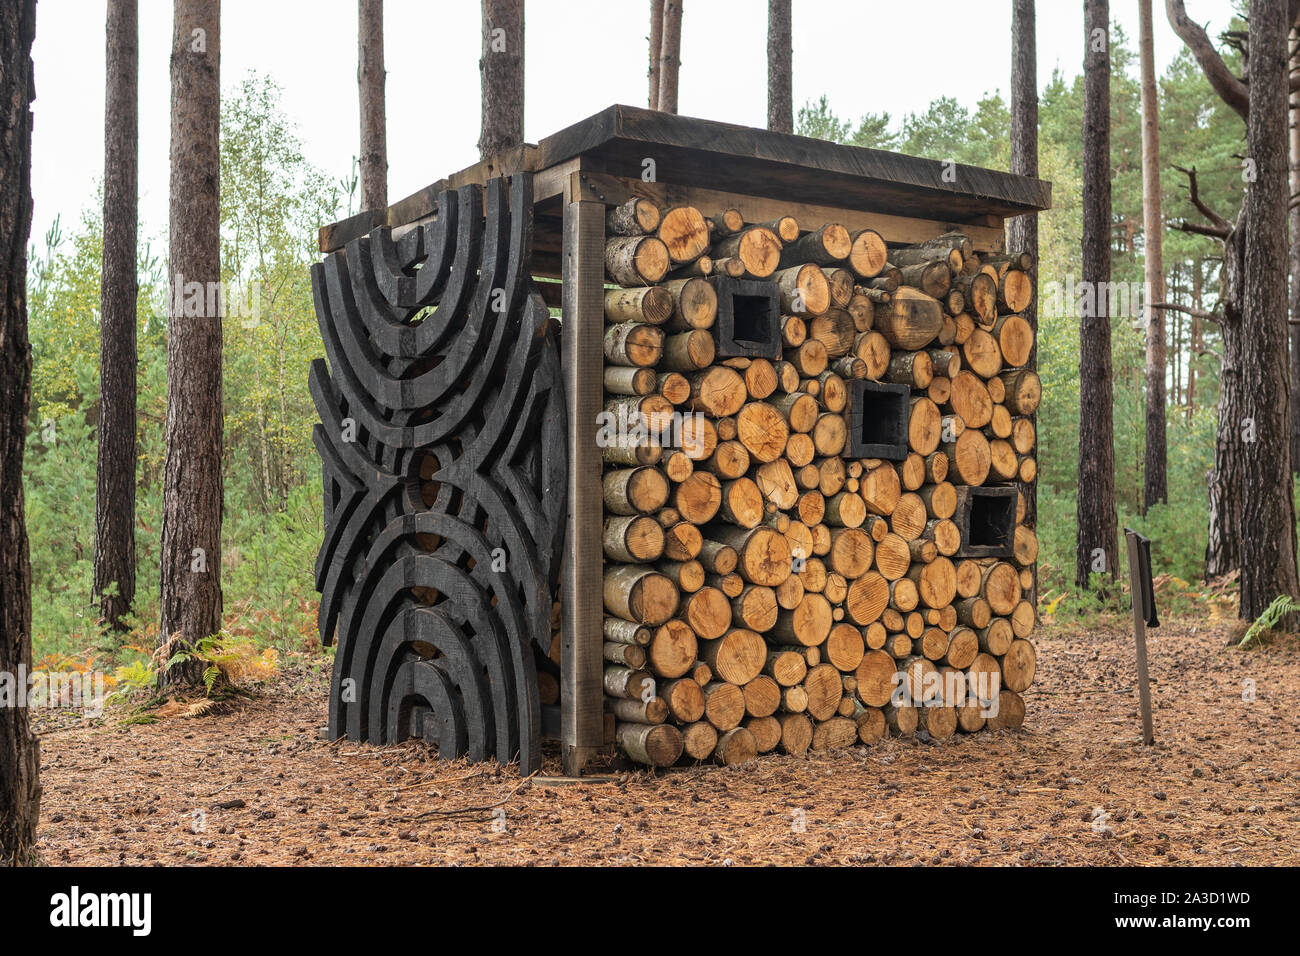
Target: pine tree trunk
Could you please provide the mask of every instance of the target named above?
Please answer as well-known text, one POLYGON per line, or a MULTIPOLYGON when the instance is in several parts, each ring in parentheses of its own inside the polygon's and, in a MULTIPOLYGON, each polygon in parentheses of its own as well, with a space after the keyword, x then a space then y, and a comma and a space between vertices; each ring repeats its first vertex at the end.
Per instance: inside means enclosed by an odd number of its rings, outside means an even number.
MULTIPOLYGON (((223 502, 222 313, 220 295, 219 218, 219 124, 220 0, 175 0, 171 76, 170 274, 172 289, 168 344, 168 390, 161 565, 161 643, 172 643, 172 653, 192 648, 197 641, 219 632, 221 625, 221 527, 223 502)), ((202 677, 203 663, 190 659, 160 674, 161 686, 197 683, 202 677)))
POLYGON ((654 110, 659 108, 660 63, 663 29, 664 0, 650 0, 649 62, 648 79, 648 108, 654 110))
POLYGON ((792 25, 791 0, 769 0, 767 49, 768 69, 768 129, 775 132, 793 133, 792 72, 792 25))
POLYGON ((1244 237, 1247 219, 1244 207, 1224 244, 1220 297, 1223 303, 1223 317, 1219 324, 1221 336, 1220 391, 1218 407, 1214 467, 1207 477, 1209 521, 1206 557, 1206 581, 1231 573, 1241 567, 1241 514, 1242 492, 1246 478, 1243 461, 1243 424, 1249 416, 1243 389, 1242 371, 1244 359, 1242 304, 1244 276, 1244 237))
MULTIPOLYGON (((0 248, 4 264, 0 271, 0 394, 5 398, 0 404, 0 671, 11 676, 31 671, 31 576, 24 510, 23 462, 32 369, 27 327, 26 281, 27 271, 26 248, 31 226, 31 105, 33 94, 31 48, 35 30, 35 0, 5 0, 0 6, 0 108, 3 112, 0 158, 0 248)), ((0 708, 0 866, 35 862, 36 830, 41 792, 39 780, 39 743, 30 730, 26 706, 4 706, 0 708)))
POLYGON ((660 79, 658 109, 675 114, 678 108, 678 87, 680 60, 680 45, 682 21, 682 0, 665 0, 660 58, 660 79))
POLYGON ((105 140, 101 306, 100 405, 98 444, 93 594, 100 605, 100 618, 115 630, 125 630, 124 616, 131 610, 135 591, 136 400, 137 332, 137 156, 138 16, 136 0, 109 0, 107 14, 105 140))
POLYGON ((360 112, 360 149, 361 203, 363 209, 384 209, 387 205, 387 175, 385 74, 383 34, 383 0, 359 0, 358 53, 358 77, 360 112))
MULTIPOLYGON (((1013 0, 1010 156, 1010 172, 1036 178, 1039 174, 1038 151, 1038 101, 1036 71, 1036 16, 1034 0, 1013 0)), ((1013 252, 1026 252, 1032 255, 1037 271, 1038 251, 1038 215, 1034 213, 1008 219, 1008 249, 1013 252)), ((1026 368, 1037 370, 1037 303, 1036 298, 1021 314, 1034 333, 1026 368)), ((1023 522, 1030 527, 1036 526, 1036 482, 1017 484, 1025 500, 1026 512, 1023 522)), ((1036 414, 1030 417, 1036 428, 1036 414)))
MULTIPOLYGON (((1290 329, 1290 370, 1293 400, 1291 410, 1291 466, 1293 473, 1300 473, 1300 401, 1295 400, 1296 390, 1300 388, 1300 204, 1291 206, 1289 214, 1290 242, 1289 273, 1291 278, 1289 310, 1291 322, 1290 329)), ((1300 192, 1300 92, 1291 95, 1291 117, 1289 139, 1290 189, 1293 196, 1300 192)), ((1300 27, 1291 31, 1290 44, 1293 50, 1300 42, 1300 27)), ((1291 70, 1300 70, 1300 50, 1296 51, 1291 60, 1291 70)))
MULTIPOLYGON (((1080 371, 1080 435, 1078 481, 1076 584, 1086 588, 1090 572, 1096 570, 1115 576, 1117 569, 1117 523, 1114 495, 1113 396, 1109 303, 1104 295, 1094 294, 1092 307, 1081 316, 1080 371)), ((1107 0, 1085 0, 1085 90, 1084 94, 1082 278, 1086 288, 1101 290, 1109 284, 1111 215, 1109 105, 1110 68, 1107 0)))
MULTIPOLYGON (((1187 363, 1187 373, 1186 396, 1187 407, 1186 418, 1189 423, 1193 420, 1196 396, 1197 364, 1200 360, 1201 340, 1200 316, 1194 312, 1190 317, 1190 351, 1187 363)), ((1192 308, 1198 311, 1202 310, 1202 261, 1198 258, 1192 261, 1192 308)))
MULTIPOLYGON (((1171 317, 1173 327, 1169 334, 1170 360, 1172 375, 1172 405, 1176 407, 1187 398, 1184 389, 1183 349, 1184 315, 1176 311, 1171 317)), ((1172 269, 1175 301, 1183 296, 1179 283, 1179 269, 1172 269)), ((1166 283, 1166 295, 1170 294, 1168 290, 1169 283, 1166 283)))
POLYGON ((1242 495, 1242 532, 1241 617, 1254 620, 1279 594, 1300 596, 1296 560, 1296 530, 1289 448, 1290 418, 1289 370, 1287 365, 1288 185, 1288 21, 1286 0, 1252 0, 1249 32, 1247 154, 1253 161, 1256 179, 1247 183, 1243 214, 1250 226, 1245 235, 1245 280, 1242 311, 1245 353, 1242 368, 1243 389, 1255 427, 1254 440, 1243 443, 1244 473, 1250 477, 1250 493, 1242 495))
POLYGON ((481 109, 481 133, 478 145, 481 159, 487 159, 523 143, 524 105, 524 24, 523 0, 482 0, 483 45, 480 66, 482 104, 481 109))
MULTIPOLYGON (((1162 247, 1163 227, 1161 212, 1158 110, 1153 47, 1152 0, 1139 0, 1141 81, 1144 258, 1146 289, 1151 302, 1165 302, 1162 247)), ((1158 502, 1167 502, 1166 369, 1165 314, 1163 310, 1147 307, 1146 312, 1146 381, 1144 512, 1158 502)))
MULTIPOLYGON (((1173 327, 1169 334, 1170 360, 1172 375, 1172 405, 1176 407, 1185 402, 1186 394, 1184 390, 1183 333, 1185 320, 1182 313, 1175 312, 1172 316, 1173 327)), ((1172 271, 1173 277, 1174 295, 1178 298, 1182 298, 1182 290, 1179 286, 1180 271, 1175 267, 1172 271)), ((1168 290, 1170 283, 1166 282, 1166 295, 1171 294, 1168 290)))

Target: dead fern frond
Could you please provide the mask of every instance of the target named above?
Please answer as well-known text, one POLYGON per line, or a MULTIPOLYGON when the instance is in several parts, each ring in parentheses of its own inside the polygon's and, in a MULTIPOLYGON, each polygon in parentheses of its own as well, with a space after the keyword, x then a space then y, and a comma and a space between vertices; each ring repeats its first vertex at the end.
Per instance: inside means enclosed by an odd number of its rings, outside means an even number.
POLYGON ((201 698, 190 705, 185 711, 183 716, 187 718, 193 718, 203 716, 212 712, 215 706, 213 700, 206 698, 201 698))

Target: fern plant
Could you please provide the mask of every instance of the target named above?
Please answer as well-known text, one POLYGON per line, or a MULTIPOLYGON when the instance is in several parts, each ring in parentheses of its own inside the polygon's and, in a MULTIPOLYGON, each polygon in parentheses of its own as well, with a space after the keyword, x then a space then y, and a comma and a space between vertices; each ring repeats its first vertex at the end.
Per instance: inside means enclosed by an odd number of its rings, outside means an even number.
POLYGON ((1300 611, 1300 602, 1288 595, 1283 594, 1278 596, 1270 605, 1252 624, 1237 646, 1241 649, 1246 649, 1265 631, 1271 630, 1289 614, 1300 611))
POLYGON ((272 647, 260 651, 251 640, 237 639, 222 635, 214 635, 197 641, 192 651, 182 651, 173 655, 167 663, 167 667, 194 659, 206 664, 202 678, 206 693, 210 698, 223 681, 232 689, 240 680, 263 680, 273 675, 278 667, 278 654, 272 647))
POLYGON ((107 697, 107 702, 111 704, 119 703, 129 700, 138 693, 153 687, 157 677, 156 671, 147 660, 139 660, 117 667, 115 672, 116 690, 107 697))

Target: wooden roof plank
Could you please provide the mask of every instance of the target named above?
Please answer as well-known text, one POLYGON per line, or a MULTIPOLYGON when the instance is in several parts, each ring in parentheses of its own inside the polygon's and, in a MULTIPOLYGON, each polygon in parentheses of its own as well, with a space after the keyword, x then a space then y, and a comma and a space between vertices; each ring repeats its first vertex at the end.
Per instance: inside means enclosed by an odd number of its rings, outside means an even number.
POLYGON ((644 159, 654 158, 658 182, 745 194, 745 183, 754 183, 770 199, 825 206, 828 196, 849 208, 934 221, 992 226, 995 220, 1051 207, 1051 183, 995 170, 950 163, 616 104, 532 145, 527 144, 453 174, 380 211, 369 211, 320 229, 320 251, 327 252, 381 224, 397 226, 435 214, 438 191, 520 170, 544 171, 579 157, 594 159, 611 175, 640 178, 644 159))

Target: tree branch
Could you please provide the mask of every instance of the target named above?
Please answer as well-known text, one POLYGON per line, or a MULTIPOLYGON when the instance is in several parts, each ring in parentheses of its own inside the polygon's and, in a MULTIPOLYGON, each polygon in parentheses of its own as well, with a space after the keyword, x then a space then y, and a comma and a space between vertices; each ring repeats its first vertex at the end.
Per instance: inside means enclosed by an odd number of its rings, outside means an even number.
POLYGON ((1228 229, 1189 222, 1184 220, 1175 225, 1175 229, 1184 232, 1216 238, 1226 241, 1230 233, 1228 229))
MULTIPOLYGON (((1232 229, 1232 224, 1226 219, 1215 212, 1200 198, 1197 172, 1194 166, 1189 169, 1174 164, 1173 168, 1185 174, 1189 181, 1189 199, 1195 208, 1211 222, 1216 231, 1210 232, 1202 232, 1199 234, 1212 235, 1226 239, 1232 229)), ((1186 228, 1193 225, 1185 222, 1179 228, 1189 232, 1199 230, 1186 228)))
POLYGON ((1158 302, 1154 303, 1148 303, 1148 307, 1155 309, 1174 311, 1215 322, 1219 322, 1219 316, 1215 313, 1211 311, 1193 308, 1180 305, 1175 303, 1163 302, 1158 302))
POLYGON ((1166 12, 1172 29, 1187 45, 1200 66, 1211 86, 1224 102, 1243 118, 1247 118, 1249 99, 1247 82, 1232 73, 1215 48, 1203 27, 1191 20, 1187 14, 1183 0, 1166 0, 1166 12))
POLYGON ((1248 39, 1249 35, 1247 31, 1224 31, 1220 36, 1223 43, 1237 50, 1244 58, 1248 57, 1248 39))

